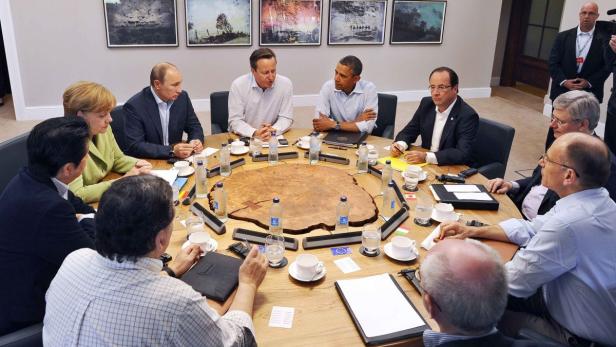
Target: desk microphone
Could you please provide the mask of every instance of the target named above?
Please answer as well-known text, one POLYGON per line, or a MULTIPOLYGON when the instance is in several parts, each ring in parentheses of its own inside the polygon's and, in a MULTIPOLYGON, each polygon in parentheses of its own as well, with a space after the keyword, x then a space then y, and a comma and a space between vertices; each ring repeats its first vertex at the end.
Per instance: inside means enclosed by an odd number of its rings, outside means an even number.
POLYGON ((453 175, 452 175, 442 174, 444 175, 436 176, 437 180, 441 181, 442 182, 463 183, 465 183, 465 178, 453 175))

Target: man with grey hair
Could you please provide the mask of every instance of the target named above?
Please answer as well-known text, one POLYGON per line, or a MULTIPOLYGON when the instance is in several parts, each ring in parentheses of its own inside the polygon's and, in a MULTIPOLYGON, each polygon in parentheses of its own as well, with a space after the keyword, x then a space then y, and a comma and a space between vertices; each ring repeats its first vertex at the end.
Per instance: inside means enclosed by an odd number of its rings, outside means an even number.
MULTIPOLYGON (((600 106, 598 100, 594 95, 586 91, 576 90, 559 95, 553 102, 554 109, 550 125, 556 139, 566 133, 577 132, 594 135, 594 130, 599 122, 600 106)), ((507 193, 526 219, 531 220, 539 215, 543 215, 553 207, 559 198, 555 192, 542 185, 541 167, 537 166, 533 172, 532 176, 509 182, 499 178, 488 181, 488 188, 490 192, 502 194, 507 193)), ((616 201, 616 159, 612 154, 610 178, 605 186, 609 193, 611 198, 616 201)))
POLYGON ((439 242, 433 247, 421 265, 420 272, 423 302, 426 309, 439 326, 439 332, 428 330, 424 331, 423 339, 425 347, 442 346, 537 346, 529 341, 517 341, 505 336, 496 329, 496 324, 504 312, 507 302, 507 280, 505 270, 497 253, 487 245, 473 239, 459 240, 452 239, 439 242))
POLYGON ((600 138, 577 132, 562 135, 555 141, 539 162, 542 170, 542 184, 556 193, 560 198, 549 212, 530 221, 519 219, 510 219, 495 225, 480 227, 470 227, 456 222, 441 224, 441 238, 482 238, 514 243, 522 247, 506 265, 510 298, 507 311, 499 327, 504 332, 514 336, 522 328, 529 328, 567 345, 584 346, 613 345, 616 340, 616 262, 613 246, 616 242, 616 204, 609 196, 604 186, 610 174, 610 151, 600 138))

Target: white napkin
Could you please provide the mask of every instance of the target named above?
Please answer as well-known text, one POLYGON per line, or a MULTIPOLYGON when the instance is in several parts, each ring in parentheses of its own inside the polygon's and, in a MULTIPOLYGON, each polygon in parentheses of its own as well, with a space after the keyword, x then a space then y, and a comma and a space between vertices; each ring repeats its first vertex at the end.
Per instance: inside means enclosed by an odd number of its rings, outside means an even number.
POLYGON ((430 233, 428 237, 422 241, 421 246, 423 248, 429 251, 435 244, 434 239, 440 236, 440 225, 439 225, 430 233))

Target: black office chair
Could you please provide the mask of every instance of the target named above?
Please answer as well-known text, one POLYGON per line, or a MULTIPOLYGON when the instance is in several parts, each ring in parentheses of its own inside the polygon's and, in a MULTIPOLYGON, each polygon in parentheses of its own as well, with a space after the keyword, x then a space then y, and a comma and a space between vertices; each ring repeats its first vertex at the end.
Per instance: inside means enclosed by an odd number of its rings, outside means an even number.
POLYGON ((42 335, 43 323, 39 323, 34 325, 30 326, 0 337, 0 347, 43 347, 42 339, 42 335))
POLYGON ((395 95, 380 93, 378 93, 378 112, 376 126, 373 130, 371 135, 378 136, 393 139, 397 105, 397 96, 395 95))
POLYGON ((474 145, 472 151, 475 163, 473 166, 477 168, 479 172, 489 179, 505 177, 504 176, 515 132, 515 129, 507 125, 491 120, 479 118, 479 126, 474 145))
POLYGON ((1 143, 0 144, 0 167, 2 168, 0 171, 0 193, 4 190, 9 181, 18 173, 21 167, 27 165, 27 139, 30 133, 28 132, 1 143))
POLYGON ((228 131, 228 99, 229 91, 221 91, 219 92, 214 92, 210 94, 211 125, 211 130, 212 134, 222 133, 228 131))
POLYGON ((113 120, 111 126, 115 139, 119 146, 122 151, 126 153, 128 145, 126 137, 125 128, 126 116, 126 112, 122 106, 116 106, 111 112, 111 116, 113 120))

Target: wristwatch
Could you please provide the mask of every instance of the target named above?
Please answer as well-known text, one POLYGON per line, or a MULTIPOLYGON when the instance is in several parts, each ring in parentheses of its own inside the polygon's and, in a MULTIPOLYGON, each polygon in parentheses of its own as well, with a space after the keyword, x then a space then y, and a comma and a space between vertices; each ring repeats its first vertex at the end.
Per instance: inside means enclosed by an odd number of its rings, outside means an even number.
POLYGON ((337 120, 336 123, 334 127, 334 130, 339 131, 341 128, 340 124, 337 120))
POLYGON ((167 266, 163 266, 162 270, 166 272, 170 277, 176 278, 177 276, 175 272, 170 268, 167 266))

